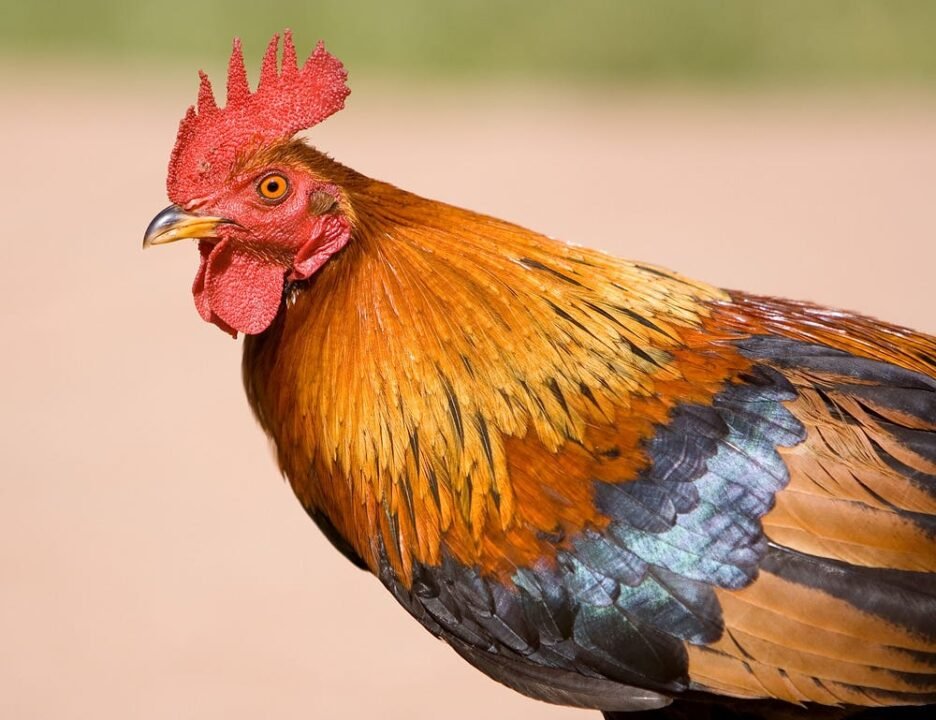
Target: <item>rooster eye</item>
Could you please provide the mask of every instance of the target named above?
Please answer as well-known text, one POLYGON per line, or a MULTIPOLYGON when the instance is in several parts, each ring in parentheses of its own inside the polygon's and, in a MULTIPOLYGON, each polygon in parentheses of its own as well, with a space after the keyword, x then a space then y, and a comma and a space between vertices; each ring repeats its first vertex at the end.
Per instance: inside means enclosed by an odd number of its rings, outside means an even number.
POLYGON ((274 173, 264 177, 258 182, 257 190, 261 197, 267 201, 277 201, 284 198, 289 188, 287 179, 282 175, 274 173))

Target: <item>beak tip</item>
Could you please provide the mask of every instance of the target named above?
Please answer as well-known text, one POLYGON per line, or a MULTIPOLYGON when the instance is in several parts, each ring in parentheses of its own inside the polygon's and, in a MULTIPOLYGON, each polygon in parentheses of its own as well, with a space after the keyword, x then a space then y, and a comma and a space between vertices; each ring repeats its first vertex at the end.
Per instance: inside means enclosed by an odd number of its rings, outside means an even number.
POLYGON ((145 230, 142 246, 144 250, 151 246, 169 243, 184 238, 205 238, 218 237, 214 234, 216 226, 229 222, 223 218, 193 215, 184 211, 180 206, 174 204, 165 208, 154 217, 145 230))
POLYGON ((161 211, 153 218, 145 230, 142 247, 145 249, 156 243, 154 241, 162 234, 185 217, 185 214, 179 206, 172 204, 161 211))

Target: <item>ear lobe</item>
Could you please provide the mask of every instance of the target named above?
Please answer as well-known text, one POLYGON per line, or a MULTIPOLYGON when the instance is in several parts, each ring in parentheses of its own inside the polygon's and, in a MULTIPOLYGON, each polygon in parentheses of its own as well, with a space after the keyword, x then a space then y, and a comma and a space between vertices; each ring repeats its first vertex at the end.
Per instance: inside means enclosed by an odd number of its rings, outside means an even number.
POLYGON ((305 243, 297 252, 293 263, 293 267, 288 277, 289 281, 304 280, 310 277, 325 264, 328 259, 342 249, 347 243, 350 238, 350 222, 342 215, 325 215, 318 218, 310 240, 305 243))
POLYGON ((198 313, 207 322, 212 322, 212 313, 209 305, 205 288, 205 284, 210 253, 213 248, 213 244, 201 239, 198 244, 200 255, 200 264, 193 284, 192 291, 198 313))

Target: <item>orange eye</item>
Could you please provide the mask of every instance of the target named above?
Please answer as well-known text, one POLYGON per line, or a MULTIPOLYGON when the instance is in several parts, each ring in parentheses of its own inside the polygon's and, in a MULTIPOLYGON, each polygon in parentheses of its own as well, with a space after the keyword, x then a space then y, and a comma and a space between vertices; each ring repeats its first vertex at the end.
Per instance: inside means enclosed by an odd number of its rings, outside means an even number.
POLYGON ((257 191, 264 200, 271 201, 277 201, 284 198, 289 188, 287 179, 282 175, 274 173, 262 178, 258 184, 257 191))

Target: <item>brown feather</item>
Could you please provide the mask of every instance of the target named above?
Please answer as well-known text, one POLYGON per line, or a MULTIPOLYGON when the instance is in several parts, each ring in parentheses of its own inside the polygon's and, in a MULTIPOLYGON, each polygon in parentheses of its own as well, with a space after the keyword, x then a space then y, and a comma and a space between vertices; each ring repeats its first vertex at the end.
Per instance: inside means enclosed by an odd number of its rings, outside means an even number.
POLYGON ((819 591, 763 572, 751 586, 739 591, 717 591, 723 609, 726 631, 722 639, 710 647, 688 646, 691 677, 700 684, 739 697, 773 697, 793 702, 841 703, 862 705, 895 704, 891 696, 874 691, 916 693, 922 687, 899 673, 909 673, 928 678, 932 688, 932 662, 913 652, 936 653, 935 644, 819 591))

